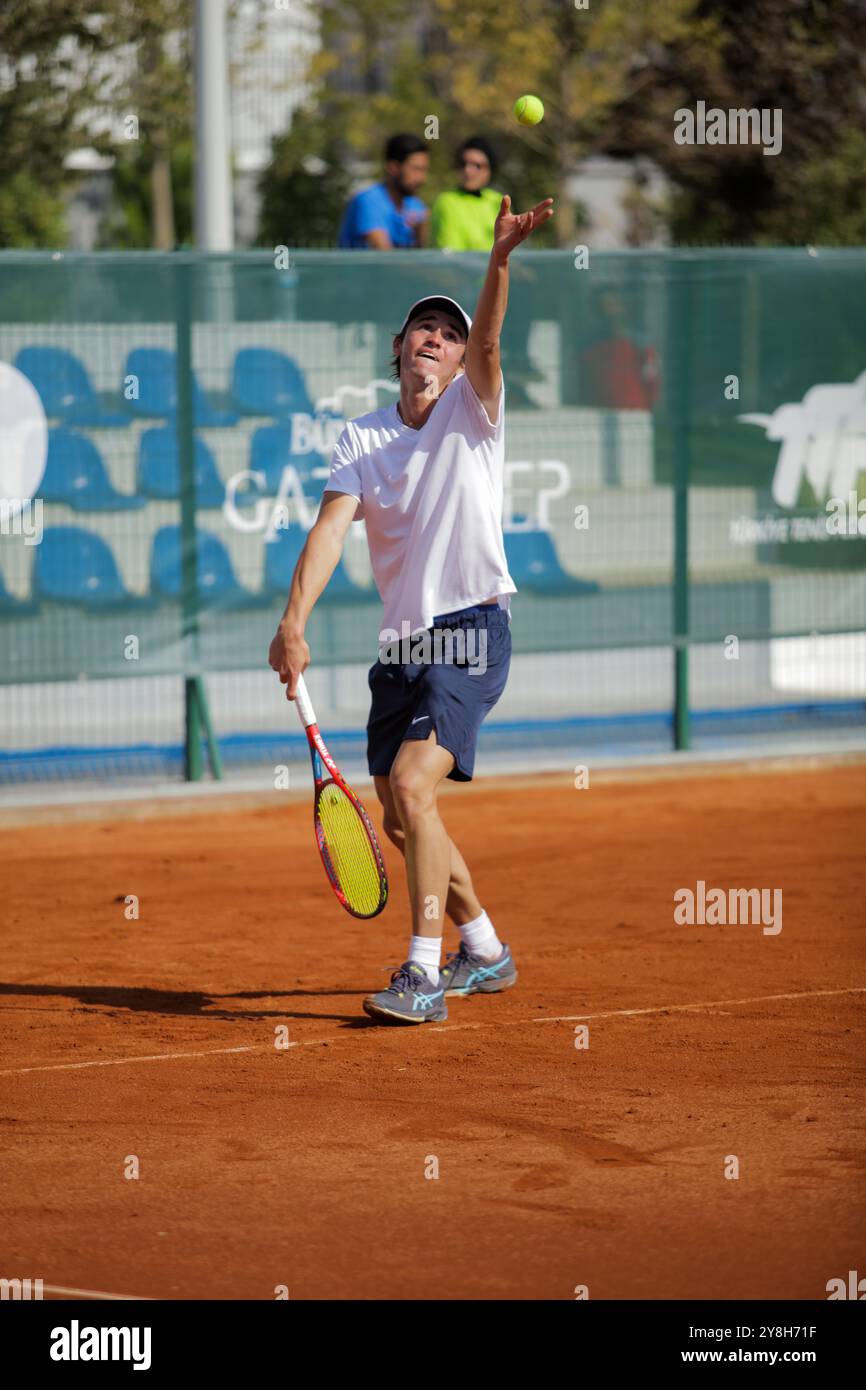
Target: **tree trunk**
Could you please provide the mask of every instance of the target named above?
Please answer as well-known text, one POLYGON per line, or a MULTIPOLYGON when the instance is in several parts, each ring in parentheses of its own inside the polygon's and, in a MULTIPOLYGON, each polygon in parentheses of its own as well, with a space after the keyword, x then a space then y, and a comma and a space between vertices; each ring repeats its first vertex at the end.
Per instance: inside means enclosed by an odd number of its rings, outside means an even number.
POLYGON ((573 249, 576 237, 576 210, 568 189, 568 182, 577 165, 577 147, 574 118, 576 85, 579 79, 580 20, 570 5, 554 5, 554 28, 559 52, 558 79, 556 95, 560 114, 557 122, 559 129, 554 131, 555 161, 553 171, 554 218, 553 225, 559 249, 573 249))
POLYGON ((160 133, 160 138, 154 140, 151 168, 151 236, 153 250, 173 250, 175 246, 175 230, 170 162, 168 154, 167 142, 160 133))
MULTIPOLYGON (((560 400, 563 405, 576 405, 579 399, 578 356, 581 333, 580 305, 583 301, 583 278, 588 273, 572 265, 564 274, 560 312, 560 400)), ((576 207, 568 188, 569 182, 577 167, 578 159, 575 144, 563 138, 557 142, 557 157, 554 172, 555 215, 554 222, 558 248, 573 253, 578 240, 578 229, 576 207)))
POLYGON ((563 138, 557 141, 558 156, 554 176, 554 216, 553 223, 558 247, 562 249, 572 249, 575 243, 576 231, 576 211, 572 196, 568 190, 569 180, 576 170, 577 158, 570 142, 563 138))

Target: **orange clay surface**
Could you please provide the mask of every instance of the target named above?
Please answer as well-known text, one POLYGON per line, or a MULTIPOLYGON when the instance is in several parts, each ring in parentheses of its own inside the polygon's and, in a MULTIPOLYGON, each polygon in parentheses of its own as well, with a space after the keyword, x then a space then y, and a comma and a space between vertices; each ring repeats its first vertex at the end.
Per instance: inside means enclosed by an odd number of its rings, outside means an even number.
MULTIPOLYGON (((866 767, 852 763, 829 769, 633 778, 575 791, 569 777, 445 787, 440 804, 447 827, 470 863, 481 899, 515 954, 521 979, 507 994, 450 1000, 448 1023, 414 1028, 374 1025, 360 1003, 405 955, 409 926, 401 855, 385 842, 392 892, 385 913, 370 924, 350 919, 331 895, 313 842, 309 799, 198 814, 30 825, 4 831, 0 1195, 3 1277, 42 1277, 46 1286, 171 1299, 272 1299, 281 1284, 293 1299, 573 1298, 579 1284, 594 1298, 826 1299, 826 1281, 863 1267, 866 1232, 863 1072, 866 767), (673 922, 673 893, 702 879, 708 886, 783 889, 783 931, 773 937, 755 925, 681 926, 673 922), (575 1025, 588 1022, 589 1048, 575 1048, 575 1025), (128 894, 140 898, 139 920, 124 917, 128 894), (730 1155, 739 1161, 739 1178, 724 1177, 730 1155), (274 1047, 282 1024, 291 1046, 274 1047)), ((382 808, 365 792, 377 828, 382 808)))

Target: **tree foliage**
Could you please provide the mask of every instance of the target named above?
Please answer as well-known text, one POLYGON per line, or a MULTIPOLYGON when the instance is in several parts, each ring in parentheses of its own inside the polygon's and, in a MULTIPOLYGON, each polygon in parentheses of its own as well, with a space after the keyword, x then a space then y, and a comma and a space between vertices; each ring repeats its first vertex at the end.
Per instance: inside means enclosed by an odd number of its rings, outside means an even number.
POLYGON ((863 158, 866 117, 866 5, 863 0, 758 0, 746 10, 738 0, 704 0, 697 10, 712 27, 711 47, 680 42, 667 44, 658 56, 654 81, 640 100, 628 99, 617 111, 611 132, 613 144, 624 151, 648 155, 662 168, 674 185, 670 223, 673 240, 706 244, 852 244, 866 240, 866 168, 863 158), (780 109, 782 114, 782 149, 779 155, 765 156, 760 147, 749 145, 676 145, 670 137, 674 109, 694 106, 699 99, 718 109, 780 109))
MULTIPOLYGON (((569 0, 314 0, 320 28, 321 43, 309 66, 310 94, 273 146, 272 161, 261 179, 263 244, 333 245, 343 205, 360 169, 378 179, 385 138, 398 130, 428 134, 432 173, 423 193, 428 202, 454 182, 453 151, 465 136, 483 132, 498 149, 501 165, 494 183, 522 207, 552 193, 557 214, 534 244, 570 246, 582 227, 571 176, 582 159, 594 154, 650 159, 666 174, 673 191, 664 215, 675 243, 858 244, 866 237, 866 0, 684 0, 593 0, 582 10, 569 0), (700 101, 723 109, 782 108, 783 148, 768 158, 757 146, 676 144, 673 113, 700 101), (526 91, 543 99, 546 119, 536 128, 519 128, 512 114, 513 102, 526 91)), ((71 184, 65 161, 76 148, 92 146, 116 159, 115 205, 103 242, 121 246, 170 245, 191 235, 192 122, 191 0, 5 0, 0 10, 0 245, 62 245, 64 200, 71 184), (138 118, 138 139, 126 139, 121 123, 130 113, 138 118)), ((628 196, 635 245, 651 231, 658 210, 649 207, 637 181, 628 196)))
POLYGON ((288 245, 294 248, 332 246, 350 187, 340 144, 329 125, 315 109, 301 108, 295 112, 289 131, 273 141, 271 160, 260 181, 259 192, 261 198, 258 243, 265 246, 288 245))
POLYGON ((431 177, 423 195, 429 200, 454 182, 453 149, 469 134, 484 133, 493 141, 501 156, 496 186, 511 194, 515 206, 526 206, 549 194, 556 198, 557 216, 539 235, 534 245, 571 244, 579 214, 570 185, 576 161, 605 148, 607 123, 615 109, 647 86, 651 55, 670 43, 692 40, 712 47, 714 23, 695 14, 697 0, 666 0, 661 4, 635 6, 633 0, 597 0, 583 12, 556 0, 402 0, 321 0, 322 48, 310 65, 318 108, 325 113, 331 139, 344 145, 348 156, 366 158, 377 175, 386 135, 405 129, 423 135, 429 116, 438 119, 438 138, 430 139, 431 177), (541 96, 545 106, 545 119, 538 127, 519 127, 512 113, 516 98, 527 91, 541 96))
MULTIPOLYGON (((428 201, 452 182, 451 151, 467 134, 483 132, 502 148, 502 166, 497 184, 523 206, 549 193, 557 199, 557 215, 537 243, 570 245, 581 224, 570 178, 580 160, 594 154, 653 160, 668 177, 674 191, 665 212, 673 241, 705 243, 848 244, 866 239, 866 171, 863 154, 866 119, 866 3, 862 0, 755 0, 746 8, 740 0, 593 0, 585 9, 557 0, 319 0, 322 47, 310 64, 317 121, 303 125, 308 154, 339 151, 368 161, 371 173, 378 177, 383 140, 398 129, 423 133, 428 115, 439 119, 439 139, 430 141, 431 177, 423 193, 428 201), (783 108, 783 153, 768 157, 756 146, 675 144, 674 112, 702 101, 723 108, 783 108), (535 128, 518 128, 512 116, 513 101, 524 92, 537 93, 545 104, 545 120, 535 128)), ((655 215, 636 187, 631 194, 635 225, 651 228, 655 215)))
POLYGON ((88 0, 5 0, 0 10, 0 246, 26 247, 64 244, 63 203, 69 180, 63 161, 77 148, 88 143, 79 121, 93 100, 92 65, 102 46, 88 0))
POLYGON ((113 210, 106 233, 112 245, 169 249, 190 234, 191 181, 190 151, 193 131, 192 42, 192 7, 187 0, 104 0, 102 34, 105 45, 119 60, 104 71, 99 91, 100 106, 112 123, 111 137, 97 145, 110 151, 117 157, 113 210), (134 135, 130 138, 124 127, 132 116, 134 135), (185 216, 178 227, 178 203, 185 216))

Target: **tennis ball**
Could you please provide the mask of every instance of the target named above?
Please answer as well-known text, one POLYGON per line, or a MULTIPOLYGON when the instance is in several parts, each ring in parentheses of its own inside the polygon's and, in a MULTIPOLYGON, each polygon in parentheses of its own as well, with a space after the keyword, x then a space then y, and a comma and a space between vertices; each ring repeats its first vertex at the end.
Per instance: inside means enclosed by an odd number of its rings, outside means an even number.
POLYGON ((523 95, 516 100, 514 107, 514 113, 517 120, 521 125, 534 126, 542 121, 544 114, 544 106, 540 99, 533 95, 523 95))

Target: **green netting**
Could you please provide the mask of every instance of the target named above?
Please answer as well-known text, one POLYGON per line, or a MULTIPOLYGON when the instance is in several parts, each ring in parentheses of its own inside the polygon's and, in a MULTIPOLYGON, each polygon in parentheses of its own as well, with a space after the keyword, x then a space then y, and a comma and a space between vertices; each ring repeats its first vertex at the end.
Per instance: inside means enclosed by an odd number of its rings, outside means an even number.
MULTIPOLYGON (((523 252, 513 258, 503 355, 506 384, 506 537, 514 580, 512 714, 525 719, 669 708, 673 697, 670 651, 695 649, 691 701, 699 706, 861 698, 866 692, 866 514, 858 531, 858 502, 866 497, 866 262, 863 251, 737 251, 593 254, 585 269, 570 252, 523 252)), ((306 252, 283 256, 0 255, 0 349, 4 459, 0 470, 0 750, 183 737, 182 677, 207 675, 220 734, 274 725, 257 680, 267 679, 267 648, 287 592, 295 552, 316 513, 334 440, 346 419, 392 401, 391 339, 411 301, 431 291, 452 295, 473 312, 487 257, 466 254, 306 252), (37 513, 10 489, 23 426, 9 402, 9 366, 24 372, 41 393, 50 434, 48 469, 37 488, 41 542, 21 533, 37 513), (201 571, 193 558, 197 531, 209 549, 201 571)), ((307 633, 316 670, 336 672, 322 692, 347 725, 363 721, 364 673, 375 658, 381 605, 373 588, 362 527, 352 527, 343 566, 318 605, 307 633)))

